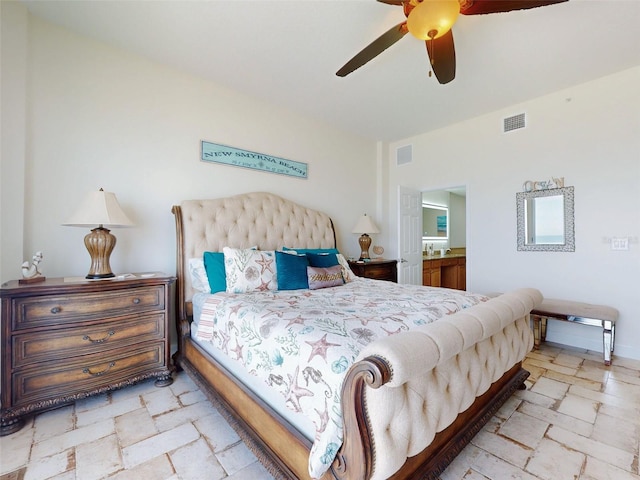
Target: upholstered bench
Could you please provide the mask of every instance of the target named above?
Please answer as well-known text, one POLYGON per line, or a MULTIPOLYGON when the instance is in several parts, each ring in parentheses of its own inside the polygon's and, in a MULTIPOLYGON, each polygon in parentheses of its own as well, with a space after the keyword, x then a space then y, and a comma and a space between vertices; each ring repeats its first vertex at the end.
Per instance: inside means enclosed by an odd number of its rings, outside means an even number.
POLYGON ((607 306, 590 304, 565 300, 545 299, 538 307, 531 311, 531 315, 534 325, 534 348, 538 348, 541 342, 546 340, 547 319, 562 320, 585 325, 602 327, 603 331, 603 356, 605 365, 611 365, 611 355, 614 349, 615 335, 615 324, 619 312, 614 308, 607 306))

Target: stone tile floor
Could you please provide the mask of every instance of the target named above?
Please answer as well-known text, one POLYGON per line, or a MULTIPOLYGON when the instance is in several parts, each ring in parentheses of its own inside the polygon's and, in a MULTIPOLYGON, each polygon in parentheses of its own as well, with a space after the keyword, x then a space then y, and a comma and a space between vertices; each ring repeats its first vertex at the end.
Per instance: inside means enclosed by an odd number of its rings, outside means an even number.
MULTIPOLYGON (((55 480, 131 479, 135 480, 238 479, 260 480, 272 478, 198 389, 184 373, 179 373, 169 388, 155 388, 152 381, 78 402, 31 418, 22 430, 12 435, 0 438, 0 480, 55 480)), ((528 355, 524 365, 531 373, 526 390, 516 392, 441 476, 441 480, 528 479, 561 480, 639 480, 640 432, 640 361, 615 358, 611 367, 604 367, 601 354, 548 344, 528 355)))

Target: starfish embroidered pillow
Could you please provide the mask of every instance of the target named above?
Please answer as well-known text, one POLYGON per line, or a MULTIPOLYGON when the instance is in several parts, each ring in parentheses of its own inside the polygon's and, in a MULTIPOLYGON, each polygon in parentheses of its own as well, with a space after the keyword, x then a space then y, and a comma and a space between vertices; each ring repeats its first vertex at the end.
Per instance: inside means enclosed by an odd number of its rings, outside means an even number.
POLYGON ((277 281, 275 256, 274 251, 263 251, 251 249, 236 249, 228 247, 223 247, 226 281, 226 291, 230 293, 247 293, 256 291, 277 290, 278 286, 277 281))

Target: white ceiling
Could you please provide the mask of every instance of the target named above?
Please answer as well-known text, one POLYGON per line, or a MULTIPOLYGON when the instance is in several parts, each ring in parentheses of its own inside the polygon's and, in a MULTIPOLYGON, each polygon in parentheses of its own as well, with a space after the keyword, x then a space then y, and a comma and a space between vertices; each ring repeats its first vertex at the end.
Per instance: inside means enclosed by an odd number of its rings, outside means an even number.
POLYGON ((156 1, 22 0, 33 14, 70 29, 151 58, 269 102, 284 106, 367 138, 386 141, 397 140, 506 107, 542 95, 640 65, 640 0, 578 0, 536 9, 480 16, 460 16, 453 29, 457 60, 456 79, 444 86, 428 76, 428 62, 424 43, 408 35, 371 62, 342 79, 334 73, 362 48, 404 18, 401 7, 388 5, 371 0, 266 0, 256 1, 188 0, 156 1))

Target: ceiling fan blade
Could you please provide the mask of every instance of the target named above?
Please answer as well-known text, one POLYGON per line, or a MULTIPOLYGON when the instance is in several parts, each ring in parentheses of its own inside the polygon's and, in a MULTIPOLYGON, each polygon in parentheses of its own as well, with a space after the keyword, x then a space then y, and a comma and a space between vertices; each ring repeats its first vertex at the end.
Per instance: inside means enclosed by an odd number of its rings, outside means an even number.
POLYGON ((440 84, 446 84, 455 79, 456 63, 454 43, 452 31, 450 30, 444 35, 434 40, 427 40, 425 41, 429 57, 431 64, 431 68, 440 84))
POLYGON ((508 12, 516 10, 528 9, 546 6, 565 2, 569 0, 462 0, 460 13, 466 15, 489 14, 493 13, 508 12))
POLYGON ((357 54, 335 73, 342 78, 368 62, 405 36, 408 32, 405 21, 393 27, 376 39, 357 54))

